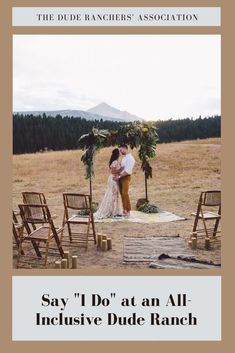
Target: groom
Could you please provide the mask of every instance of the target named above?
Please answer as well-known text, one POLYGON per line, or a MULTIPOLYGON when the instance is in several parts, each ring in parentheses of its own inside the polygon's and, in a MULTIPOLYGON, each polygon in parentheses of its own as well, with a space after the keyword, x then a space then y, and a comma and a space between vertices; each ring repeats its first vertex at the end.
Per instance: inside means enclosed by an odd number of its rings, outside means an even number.
POLYGON ((130 214, 131 207, 129 195, 129 187, 131 179, 131 175, 135 164, 135 160, 134 158, 129 151, 127 145, 123 144, 124 145, 121 145, 119 149, 121 154, 124 156, 121 162, 121 168, 118 176, 114 177, 114 180, 119 181, 121 198, 122 198, 123 210, 123 215, 125 216, 129 216, 130 214))

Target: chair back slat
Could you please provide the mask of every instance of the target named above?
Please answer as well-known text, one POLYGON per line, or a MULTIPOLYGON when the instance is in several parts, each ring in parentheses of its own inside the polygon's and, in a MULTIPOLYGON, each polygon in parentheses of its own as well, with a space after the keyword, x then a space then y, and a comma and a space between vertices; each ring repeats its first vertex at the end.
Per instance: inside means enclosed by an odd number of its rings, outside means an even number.
POLYGON ((19 207, 22 219, 26 222, 29 223, 33 224, 42 223, 50 223, 51 218, 49 210, 47 206, 48 205, 28 204, 20 204, 19 207))
POLYGON ((78 210, 87 210, 90 208, 89 197, 89 196, 82 194, 76 194, 64 193, 63 196, 64 200, 64 204, 66 208, 68 208, 78 210))
POLYGON ((208 192, 204 192, 204 196, 203 198, 202 205, 207 206, 220 206, 221 204, 221 191, 206 191, 208 192))
POLYGON ((23 200, 24 203, 27 204, 46 204, 46 200, 44 194, 39 192, 22 192, 23 200))

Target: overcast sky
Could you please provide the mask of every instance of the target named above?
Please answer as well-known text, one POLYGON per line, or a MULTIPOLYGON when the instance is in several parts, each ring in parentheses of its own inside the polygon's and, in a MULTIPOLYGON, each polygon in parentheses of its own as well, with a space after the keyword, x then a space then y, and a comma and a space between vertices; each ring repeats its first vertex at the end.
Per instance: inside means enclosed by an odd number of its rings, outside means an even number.
POLYGON ((216 114, 220 114, 220 35, 215 35, 14 35, 13 58, 13 111, 40 110, 78 109, 86 110, 100 103, 105 102, 121 110, 125 110, 144 119, 160 119, 194 117, 216 114))

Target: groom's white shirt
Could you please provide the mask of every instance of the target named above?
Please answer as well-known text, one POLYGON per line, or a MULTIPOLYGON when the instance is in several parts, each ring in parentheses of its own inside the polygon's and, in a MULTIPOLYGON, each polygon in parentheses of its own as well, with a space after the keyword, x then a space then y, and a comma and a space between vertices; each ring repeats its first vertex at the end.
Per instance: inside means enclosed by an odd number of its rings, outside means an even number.
POLYGON ((130 175, 131 175, 135 164, 135 160, 133 156, 129 153, 127 154, 123 157, 123 158, 121 162, 121 166, 124 168, 121 174, 124 172, 125 172, 130 175))

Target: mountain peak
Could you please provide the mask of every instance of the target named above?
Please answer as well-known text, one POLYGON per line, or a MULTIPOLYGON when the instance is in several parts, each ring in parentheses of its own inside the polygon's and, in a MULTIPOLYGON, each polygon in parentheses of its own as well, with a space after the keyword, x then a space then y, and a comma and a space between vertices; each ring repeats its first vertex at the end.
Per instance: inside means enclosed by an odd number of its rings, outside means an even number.
POLYGON ((95 107, 112 107, 110 105, 105 102, 103 102, 99 104, 95 107))
POLYGON ((88 110, 88 112, 95 114, 98 114, 107 117, 115 119, 120 119, 126 121, 144 120, 126 111, 122 111, 116 108, 111 106, 108 104, 104 102, 103 102, 88 110))

